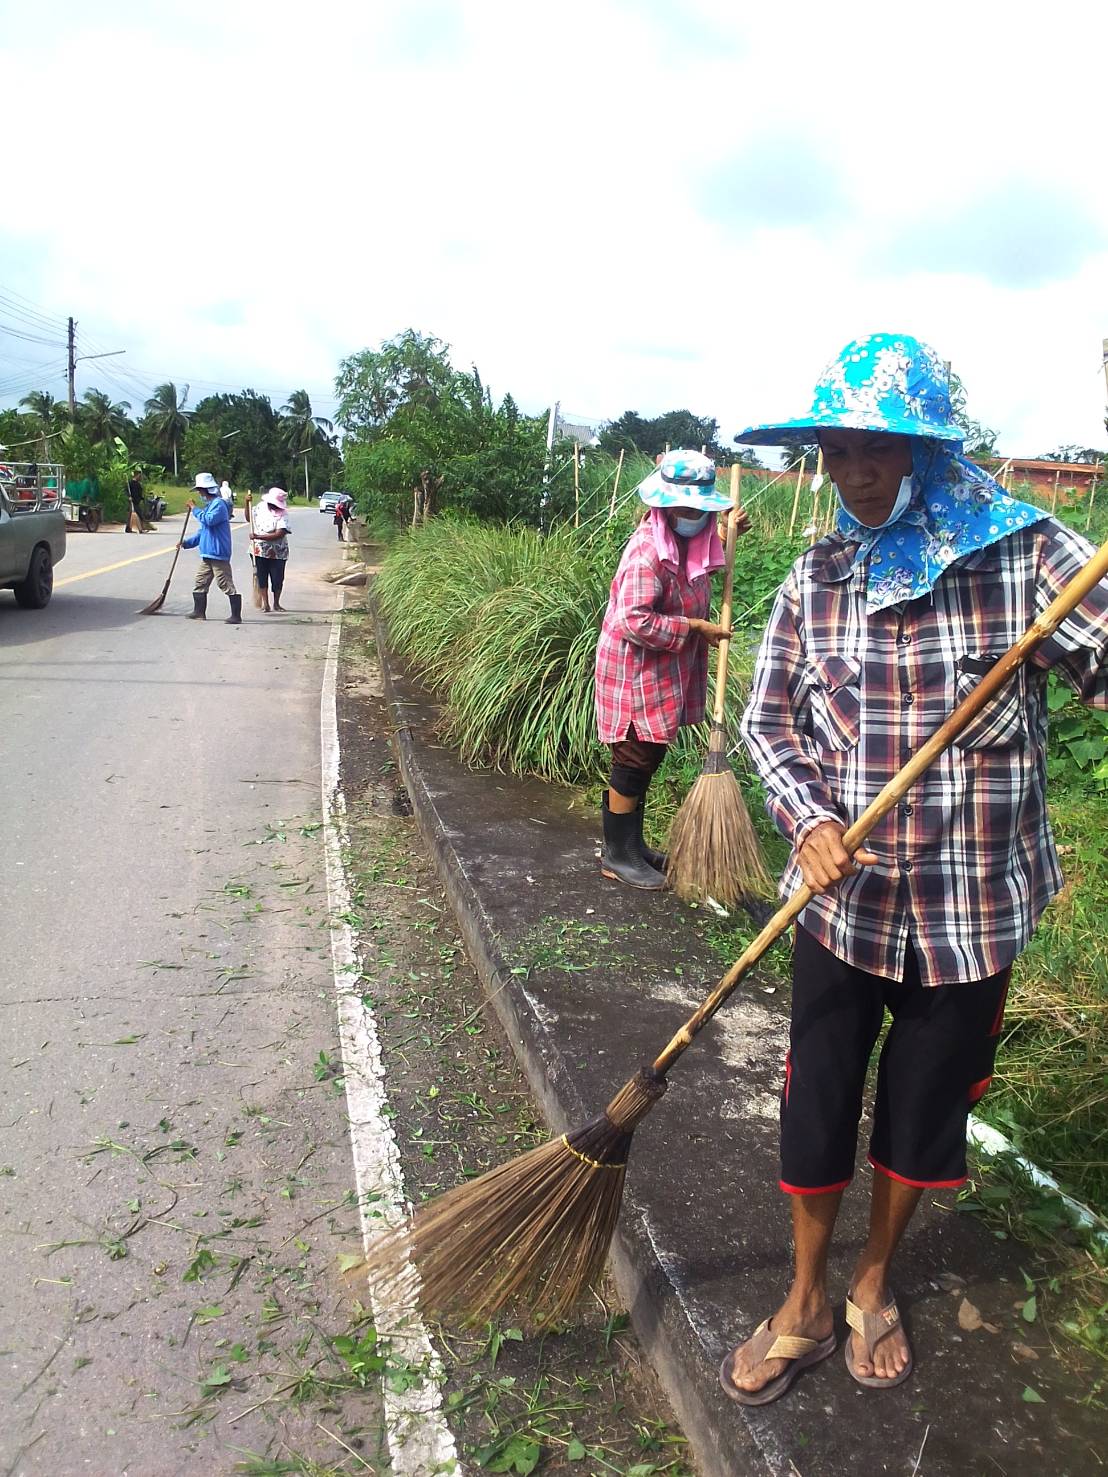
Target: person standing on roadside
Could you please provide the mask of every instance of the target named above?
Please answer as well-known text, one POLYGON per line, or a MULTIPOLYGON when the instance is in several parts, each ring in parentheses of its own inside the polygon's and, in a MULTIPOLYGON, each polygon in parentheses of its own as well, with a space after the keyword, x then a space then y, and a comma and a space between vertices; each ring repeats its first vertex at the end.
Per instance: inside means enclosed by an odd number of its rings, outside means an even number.
POLYGON ((220 495, 226 503, 228 508, 229 521, 234 522, 234 495, 228 480, 224 479, 220 486, 220 495))
POLYGON ((139 473, 135 471, 128 480, 127 491, 130 506, 127 520, 124 531, 128 533, 132 532, 132 522, 134 525, 134 531, 141 533, 149 531, 149 527, 144 515, 144 490, 139 473))
POLYGON ((602 801, 602 876, 643 890, 665 888, 664 856, 644 846, 643 827, 647 790, 679 728, 704 719, 707 689, 707 650, 729 633, 710 620, 711 573, 724 565, 724 550, 716 528, 717 514, 730 506, 730 498, 716 491, 716 467, 708 457, 690 449, 670 452, 636 490, 648 510, 624 549, 611 589, 596 654, 595 681, 598 737, 612 748, 610 780, 602 801))
POLYGON ((284 613, 280 602, 289 552, 288 538, 291 528, 287 509, 289 496, 283 489, 271 487, 252 517, 252 545, 263 612, 270 613, 269 592, 271 587, 273 597, 272 612, 284 613))
POLYGON ((1099 584, 979 713, 851 857, 842 845, 845 831, 1093 555, 1088 542, 1037 507, 1015 500, 962 453, 963 433, 953 419, 947 368, 934 350, 909 335, 881 333, 848 344, 817 382, 810 411, 794 419, 747 429, 736 441, 774 447, 818 440, 840 503, 835 529, 800 557, 780 589, 762 644, 741 733, 765 788, 769 813, 794 849, 780 888, 789 897, 804 883, 815 895, 798 917, 793 954, 790 1039, 781 1098, 781 1188, 790 1198, 794 1274, 785 1302, 724 1360, 719 1376, 726 1394, 743 1405, 767 1405, 837 1347, 826 1269, 840 1203, 852 1178, 867 1069, 888 1011, 892 1021, 880 1052, 869 1152, 869 1229, 847 1285, 845 1360, 850 1377, 870 1390, 899 1386, 913 1371, 913 1355, 890 1282, 892 1261, 924 1193, 966 1181, 966 1117, 990 1086, 1012 967, 1063 881, 1046 811, 1048 680, 1052 670, 1090 706, 1108 709, 1108 582, 1099 584))
POLYGON ((229 600, 231 613, 226 624, 241 624, 242 599, 235 589, 231 566, 232 543, 228 507, 213 476, 207 472, 201 472, 195 478, 194 487, 203 500, 199 506, 191 500, 188 505, 199 528, 197 533, 179 541, 179 546, 185 548, 199 547, 201 563, 193 590, 194 608, 188 619, 206 620, 208 592, 214 578, 229 600))

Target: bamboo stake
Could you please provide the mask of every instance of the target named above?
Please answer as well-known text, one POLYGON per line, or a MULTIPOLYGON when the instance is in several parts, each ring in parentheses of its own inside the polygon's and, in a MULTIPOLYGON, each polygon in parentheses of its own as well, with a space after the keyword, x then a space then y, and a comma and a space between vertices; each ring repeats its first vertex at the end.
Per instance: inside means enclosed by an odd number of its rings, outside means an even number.
POLYGON ((574 486, 575 500, 574 527, 578 528, 580 524, 580 481, 579 476, 580 466, 579 445, 575 440, 574 445, 574 486))
POLYGON ((1056 470, 1054 475, 1052 496, 1051 501, 1051 511, 1052 515, 1056 513, 1059 491, 1059 486, 1060 470, 1056 470))
POLYGON ((1094 503, 1099 479, 1101 464, 1099 460, 1095 464, 1095 470, 1091 485, 1089 503, 1086 522, 1086 530, 1088 531, 1091 525, 1094 503))
POLYGON ((802 484, 806 469, 807 459, 807 453, 803 453, 797 473, 788 532, 790 539, 794 534, 795 526, 797 518, 799 501, 802 484))
POLYGON ((823 481, 823 455, 821 449, 817 458, 817 471, 812 482, 812 490, 813 498, 811 532, 809 542, 812 546, 819 539, 820 494, 823 481))
POLYGON ((611 521, 614 516, 617 496, 620 478, 625 452, 625 448, 621 447, 619 454, 609 509, 608 521, 611 521))

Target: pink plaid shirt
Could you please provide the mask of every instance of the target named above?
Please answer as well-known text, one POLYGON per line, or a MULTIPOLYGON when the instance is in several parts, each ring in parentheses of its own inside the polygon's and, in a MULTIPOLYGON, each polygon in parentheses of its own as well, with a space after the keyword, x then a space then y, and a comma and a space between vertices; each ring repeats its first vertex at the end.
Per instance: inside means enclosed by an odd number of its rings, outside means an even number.
POLYGON ((622 742, 633 724, 638 739, 669 744, 683 725, 699 722, 704 717, 707 685, 707 643, 689 629, 689 619, 707 619, 711 597, 711 578, 705 574, 691 580, 659 558, 649 519, 645 519, 628 541, 612 584, 596 655, 596 712, 600 740, 605 743, 622 742))

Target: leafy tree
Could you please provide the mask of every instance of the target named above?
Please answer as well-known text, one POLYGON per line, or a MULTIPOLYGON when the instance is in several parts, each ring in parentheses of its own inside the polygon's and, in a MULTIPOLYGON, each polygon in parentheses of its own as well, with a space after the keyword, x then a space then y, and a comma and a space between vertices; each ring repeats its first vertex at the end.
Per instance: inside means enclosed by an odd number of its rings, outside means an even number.
POLYGON ((145 402, 146 415, 155 443, 165 451, 172 451, 174 479, 179 476, 178 450, 188 425, 189 417, 184 408, 187 402, 189 388, 186 383, 179 397, 175 383, 167 382, 155 388, 153 396, 145 402))
POLYGON ((599 439, 602 448, 615 456, 621 449, 628 451, 634 450, 653 458, 664 451, 666 447, 698 449, 703 445, 707 454, 718 460, 734 459, 718 442, 718 423, 715 419, 698 417, 688 410, 674 410, 647 420, 631 409, 604 428, 599 439))
POLYGON ((41 458, 46 461, 48 453, 47 438, 62 425, 62 405, 47 391, 31 391, 18 402, 24 407, 32 418, 37 431, 42 437, 41 458))
POLYGON ((965 388, 959 376, 951 371, 949 380, 951 401, 954 423, 964 432, 964 452, 969 457, 989 457, 995 455, 998 432, 969 417, 966 407, 967 398, 965 388))
POLYGON ((127 402, 113 402, 109 395, 97 389, 88 389, 83 398, 82 417, 86 431, 94 442, 109 442, 129 429, 131 424, 128 415, 131 405, 127 402))
POLYGON ((409 329, 375 350, 364 350, 343 360, 336 384, 339 403, 338 421, 349 434, 344 449, 347 483, 366 512, 381 510, 396 518, 409 506, 417 518, 429 517, 439 503, 490 517, 535 517, 541 492, 545 429, 540 419, 522 416, 510 395, 497 406, 476 369, 463 374, 451 365, 447 344, 409 329))
POLYGON ((1039 460, 1054 462, 1070 463, 1093 464, 1099 461, 1103 466, 1108 464, 1108 451, 1074 445, 1062 445, 1053 451, 1042 454, 1039 460))
POLYGON ((314 415, 307 390, 292 391, 282 411, 285 444, 294 459, 304 457, 305 497, 309 495, 310 463, 316 460, 311 453, 324 450, 334 452, 334 424, 324 416, 314 415))
POLYGON ((455 388, 456 374, 449 361, 449 346, 437 338, 409 329, 387 341, 377 350, 363 350, 341 361, 336 387, 339 403, 337 421, 347 432, 368 439, 387 424, 396 411, 421 409, 433 414, 444 397, 449 398, 455 388))

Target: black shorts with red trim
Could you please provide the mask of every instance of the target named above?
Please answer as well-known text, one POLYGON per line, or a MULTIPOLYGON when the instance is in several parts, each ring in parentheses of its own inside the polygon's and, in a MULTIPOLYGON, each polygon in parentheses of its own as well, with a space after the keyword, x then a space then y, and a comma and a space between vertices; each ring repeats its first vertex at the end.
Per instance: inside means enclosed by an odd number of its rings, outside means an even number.
POLYGON ((979 981, 927 987, 921 983, 915 954, 909 942, 903 981, 887 979, 847 965, 798 925, 794 950, 791 1031, 781 1109, 781 1189, 792 1194, 826 1193, 844 1188, 853 1176, 866 1073, 887 1009, 892 1021, 880 1055, 869 1157, 873 1168, 905 1184, 923 1188, 958 1186, 966 1179, 966 1127, 969 1111, 989 1087, 1007 994, 1011 968, 979 981))

